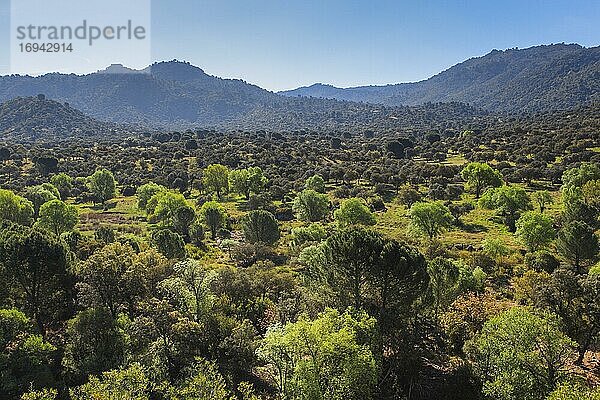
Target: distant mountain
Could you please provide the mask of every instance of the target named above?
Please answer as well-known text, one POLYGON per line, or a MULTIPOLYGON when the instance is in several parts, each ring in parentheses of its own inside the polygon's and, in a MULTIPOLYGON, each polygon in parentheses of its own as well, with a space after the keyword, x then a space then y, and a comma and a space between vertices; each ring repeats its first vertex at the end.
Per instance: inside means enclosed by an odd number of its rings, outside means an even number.
POLYGON ((207 75, 202 70, 187 63, 174 61, 154 64, 139 74, 122 66, 114 65, 101 72, 85 75, 63 74, 53 73, 37 77, 13 75, 0 77, 0 101, 5 101, 20 96, 34 96, 41 92, 50 98, 69 103, 86 114, 102 120, 153 125, 172 126, 178 124, 192 123, 202 125, 216 124, 235 119, 259 106, 264 106, 281 100, 280 96, 239 80, 223 79, 207 75))
POLYGON ((403 108, 387 110, 381 106, 358 104, 326 99, 291 98, 279 95, 238 79, 224 79, 206 74, 203 70, 188 63, 176 61, 156 63, 141 71, 133 70, 118 64, 111 65, 107 69, 87 75, 69 75, 53 73, 37 77, 12 75, 0 77, 0 101, 6 101, 18 96, 34 96, 40 93, 62 102, 67 102, 84 113, 97 119, 119 123, 134 123, 147 126, 182 129, 193 127, 217 127, 296 130, 304 128, 345 127, 363 128, 382 127, 393 129, 406 126, 410 121, 418 128, 450 119, 470 118, 481 114, 478 110, 461 104, 443 105, 433 105, 413 109, 403 108))
POLYGON ((109 123, 101 122, 85 115, 81 112, 70 107, 69 105, 46 99, 43 95, 34 97, 16 98, 0 104, 0 140, 28 141, 57 138, 61 139, 81 137, 92 138, 113 137, 129 132, 126 128, 109 123))
POLYGON ((286 96, 306 96, 383 104, 392 106, 421 104, 429 102, 445 102, 456 101, 466 103, 492 111, 501 112, 532 112, 563 109, 568 109, 600 99, 600 47, 587 48, 574 44, 556 44, 523 49, 495 50, 482 57, 473 58, 452 67, 424 81, 381 86, 366 86, 350 88, 337 88, 330 85, 319 84, 282 92, 286 96))

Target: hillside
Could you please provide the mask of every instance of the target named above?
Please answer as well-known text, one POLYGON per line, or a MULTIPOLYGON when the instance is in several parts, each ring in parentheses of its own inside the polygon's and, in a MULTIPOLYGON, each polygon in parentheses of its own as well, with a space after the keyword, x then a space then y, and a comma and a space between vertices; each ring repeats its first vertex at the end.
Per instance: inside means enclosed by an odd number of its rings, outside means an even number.
POLYGON ((381 128, 412 127, 429 129, 430 123, 444 125, 446 121, 473 117, 482 114, 477 110, 463 104, 435 104, 413 108, 402 107, 394 108, 377 105, 359 104, 327 99, 293 98, 278 95, 240 80, 224 79, 208 75, 201 69, 184 62, 172 61, 154 64, 142 71, 137 71, 115 64, 102 71, 84 76, 57 74, 50 74, 38 77, 16 75, 0 77, 0 101, 9 100, 17 96, 34 96, 40 93, 61 102, 67 102, 85 114, 100 120, 118 123, 131 123, 169 129, 186 129, 192 127, 213 127, 293 130, 307 128, 330 127, 381 128))
POLYGON ((100 122, 73 108, 68 104, 46 99, 43 95, 35 97, 16 98, 0 105, 0 136, 3 140, 24 141, 58 138, 62 139, 79 137, 96 138, 109 136, 114 138, 128 131, 126 128, 109 123, 100 122))
POLYGON ((455 101, 467 103, 492 111, 509 112, 530 112, 566 109, 600 99, 600 47, 587 48, 574 44, 558 44, 521 49, 495 50, 484 56, 470 59, 454 66, 424 81, 382 86, 367 86, 341 89, 330 85, 318 84, 280 93, 287 96, 307 96, 366 102, 390 105, 412 105, 430 102, 444 102, 455 101))

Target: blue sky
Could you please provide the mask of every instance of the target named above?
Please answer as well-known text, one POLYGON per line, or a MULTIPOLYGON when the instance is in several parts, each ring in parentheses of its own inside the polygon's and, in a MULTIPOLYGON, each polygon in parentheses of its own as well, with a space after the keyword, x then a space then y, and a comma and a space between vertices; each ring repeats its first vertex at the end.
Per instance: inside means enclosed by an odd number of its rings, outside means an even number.
MULTIPOLYGON (((156 60, 185 59, 214 75, 240 78, 271 90, 280 90, 320 82, 343 86, 404 82, 424 79, 468 58, 485 54, 491 50, 563 42, 593 46, 600 45, 600 1, 557 0, 452 1, 322 0, 152 0, 152 58, 156 60)), ((0 8, 0 35, 5 31, 6 20, 0 8)), ((4 46, 0 46, 0 69, 3 63, 4 46)))

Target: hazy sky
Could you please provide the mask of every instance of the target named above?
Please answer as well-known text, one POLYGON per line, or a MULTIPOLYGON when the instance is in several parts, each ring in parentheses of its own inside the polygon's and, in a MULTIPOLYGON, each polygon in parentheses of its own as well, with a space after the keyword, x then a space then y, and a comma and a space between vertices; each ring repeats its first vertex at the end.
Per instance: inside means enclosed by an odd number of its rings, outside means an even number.
MULTIPOLYGON (((187 60, 214 75, 240 78, 271 90, 280 90, 320 82, 343 86, 404 82, 424 79, 468 58, 485 54, 491 50, 563 42, 593 46, 600 45, 600 1, 556 0, 450 1, 358 0, 152 0, 152 58, 156 60, 187 60)), ((0 10, 0 35, 5 29, 6 21, 0 10)), ((2 46, 0 46, 0 69, 2 64, 2 46)))

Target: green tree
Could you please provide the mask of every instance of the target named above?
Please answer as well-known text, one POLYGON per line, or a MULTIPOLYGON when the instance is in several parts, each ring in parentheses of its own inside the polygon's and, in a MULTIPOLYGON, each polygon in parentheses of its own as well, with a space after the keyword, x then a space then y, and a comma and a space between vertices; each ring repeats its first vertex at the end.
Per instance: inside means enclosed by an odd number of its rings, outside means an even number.
POLYGON ((580 364, 589 348, 597 343, 600 333, 600 276, 593 274, 581 276, 566 268, 559 268, 553 272, 547 281, 533 288, 533 294, 530 298, 533 305, 542 308, 546 308, 557 314, 561 319, 563 329, 566 334, 578 343, 578 358, 575 363, 580 364))
POLYGON ((566 382, 561 384, 548 396, 546 400, 583 400, 581 399, 590 400, 600 400, 600 388, 591 389, 584 384, 579 382, 566 382))
POLYGON ((0 379, 0 397, 8 399, 17 398, 28 389, 37 389, 54 384, 54 380, 52 375, 51 364, 56 348, 44 340, 41 335, 33 333, 31 321, 21 311, 14 309, 0 309, 0 368, 2 379, 0 379))
POLYGON ((277 221, 274 216, 270 212, 263 210, 255 210, 248 213, 244 218, 242 223, 244 236, 249 243, 263 243, 269 245, 273 245, 280 237, 280 233, 277 221))
POLYGON ((90 376, 88 382, 78 387, 70 389, 70 395, 73 400, 88 400, 92 399, 113 400, 149 400, 152 386, 150 381, 143 369, 139 364, 133 364, 126 369, 103 372, 101 376, 90 376))
POLYGON ((21 396, 20 400, 56 400, 59 392, 55 389, 43 389, 39 391, 33 390, 28 391, 30 392, 25 393, 21 396))
POLYGON ((227 167, 220 164, 211 164, 204 170, 203 175, 203 183, 206 188, 211 192, 216 193, 217 197, 221 198, 222 194, 227 192, 229 188, 229 180, 228 182, 229 171, 227 167))
POLYGON ((502 177, 500 173, 485 163, 471 162, 461 171, 462 178, 466 181, 469 188, 475 192, 476 198, 479 198, 483 190, 484 189, 490 187, 498 187, 502 185, 502 177))
POLYGON ((234 170, 229 173, 229 184, 232 191, 244 195, 247 200, 249 199, 251 193, 260 193, 268 183, 268 179, 264 175, 262 169, 259 167, 251 167, 247 169, 240 169, 234 170))
POLYGON ((306 179, 306 180, 304 188, 306 190, 313 190, 319 193, 325 193, 325 182, 323 178, 323 177, 317 174, 310 177, 306 179))
POLYGON ((36 219, 38 217, 41 206, 45 203, 52 200, 60 199, 60 196, 57 190, 51 190, 50 188, 40 185, 36 186, 28 187, 25 192, 25 197, 30 200, 33 205, 34 209, 34 215, 36 219))
POLYGON ((212 201, 204 203, 200 209, 200 213, 205 223, 210 230, 212 239, 214 240, 216 239, 218 230, 224 225, 226 221, 227 215, 224 209, 217 202, 212 201))
POLYGON ((325 218, 329 211, 329 197, 325 194, 321 194, 313 190, 305 190, 297 194, 294 200, 292 208, 295 213, 297 213, 299 219, 304 221, 315 222, 319 221, 325 218))
POLYGON ((521 399, 526 400, 543 400, 551 392, 568 376, 566 366, 573 353, 574 343, 560 331, 558 319, 554 315, 546 313, 534 313, 525 308, 515 307, 487 321, 480 334, 466 344, 467 353, 474 363, 475 373, 483 380, 483 392, 492 398, 503 400, 521 399))
POLYGON ((249 174, 247 169, 237 169, 231 171, 228 176, 230 188, 234 192, 245 196, 246 199, 249 199, 250 195, 250 189, 249 174))
POLYGON ((0 265, 2 269, 5 287, 2 291, 10 292, 13 304, 17 305, 34 318, 41 332, 45 332, 45 324, 54 318, 69 311, 72 286, 71 278, 68 272, 68 250, 58 237, 44 230, 15 225, 0 230, 0 265))
POLYGON ((595 180, 591 180, 587 182, 582 186, 582 190, 583 202, 594 209, 600 211, 600 179, 595 180))
POLYGON ((363 306, 363 299, 371 270, 374 264, 379 261, 384 244, 384 239, 379 233, 362 228, 352 227, 340 231, 328 237, 325 243, 325 252, 328 262, 331 267, 326 269, 330 275, 326 278, 338 292, 341 301, 347 300, 352 303, 344 305, 353 305, 358 309, 363 306))
POLYGON ((535 252, 547 246, 552 241, 555 236, 555 232, 553 228, 553 223, 551 218, 540 212, 532 211, 523 214, 518 220, 516 224, 516 235, 522 240, 529 250, 531 252, 535 252))
POLYGON ((531 209, 530 199, 526 192, 523 188, 516 186, 505 186, 497 188, 488 189, 484 194, 479 201, 479 205, 484 208, 493 209, 505 218, 505 223, 512 233, 516 230, 516 222, 519 216, 520 212, 531 209))
POLYGON ((186 252, 184 240, 179 234, 168 229, 160 229, 152 232, 152 240, 158 251, 168 259, 182 259, 186 257, 186 252))
POLYGON ((595 234, 592 228, 585 223, 580 221, 570 221, 559 230, 556 242, 556 247, 559 253, 573 265, 577 272, 580 272, 582 266, 595 258, 599 250, 598 238, 595 234))
POLYGON ((51 179, 51 184, 56 187, 60 194, 60 199, 65 200, 70 196, 73 185, 73 179, 68 175, 64 173, 60 173, 55 175, 51 179))
POLYGON ((544 213, 545 210, 548 205, 552 204, 554 200, 550 194, 547 190, 542 190, 544 191, 538 191, 534 192, 531 196, 533 202, 538 206, 540 213, 544 213))
POLYGON ((563 183, 562 189, 563 199, 565 204, 572 201, 582 198, 582 188, 587 182, 600 179, 600 165, 595 163, 584 163, 578 167, 569 169, 563 173, 562 179, 563 183))
POLYGON ((84 382, 88 375, 97 375, 104 371, 117 368, 123 363, 125 347, 124 336, 108 309, 98 308, 90 308, 80 312, 72 319, 68 321, 66 336, 65 352, 62 363, 71 382, 78 383, 84 382))
POLYGON ((409 213, 411 220, 411 227, 420 233, 426 236, 431 240, 440 235, 443 231, 451 226, 454 218, 447 207, 441 202, 416 202, 411 207, 409 213))
POLYGON ((43 204, 40 209, 38 224, 42 227, 49 230, 58 236, 64 232, 71 231, 76 226, 79 221, 78 212, 76 206, 69 205, 60 200, 52 200, 43 204))
POLYGON ((160 191, 151 198, 153 206, 153 210, 152 214, 148 216, 149 221, 157 223, 161 223, 163 227, 180 228, 182 234, 187 232, 191 224, 195 218, 195 211, 188 203, 184 196, 180 193, 168 191, 160 191))
POLYGON ((161 185, 157 184, 153 182, 149 182, 149 183, 142 185, 137 189, 136 194, 138 201, 138 208, 142 210, 146 210, 147 205, 151 198, 155 195, 162 192, 166 192, 167 188, 161 185))
POLYGON ((302 400, 307 399, 350 400, 368 399, 373 397, 377 376, 377 364, 370 345, 376 341, 376 320, 363 313, 354 313, 348 312, 341 314, 336 310, 328 309, 312 322, 304 317, 293 323, 289 323, 282 327, 271 328, 267 333, 259 350, 260 355, 267 365, 266 370, 277 389, 281 398, 302 400))
POLYGON ((360 198, 351 198, 343 201, 339 209, 334 212, 334 217, 341 226, 354 225, 360 224, 363 225, 374 225, 376 222, 375 218, 369 209, 360 198))
POLYGON ((506 256, 510 255, 511 249, 506 244, 503 240, 489 237, 483 241, 483 249, 484 253, 493 259, 498 266, 503 266, 504 262, 506 256))
POLYGON ((9 221, 23 225, 30 225, 32 222, 34 214, 34 208, 32 202, 25 198, 14 194, 12 191, 8 190, 0 189, 0 221, 9 221))
POLYGON ((109 310, 114 319, 121 312, 132 310, 136 302, 148 295, 153 282, 156 282, 163 273, 167 263, 165 258, 154 250, 148 250, 137 254, 131 246, 117 242, 108 245, 97 251, 86 260, 76 266, 76 274, 79 279, 78 287, 79 297, 83 306, 102 308, 109 310))
POLYGON ((87 184, 90 191, 94 196, 97 201, 101 202, 104 207, 106 202, 116 196, 116 182, 112 172, 106 169, 99 169, 90 176, 89 175, 87 184))
POLYGON ((170 298, 176 300, 178 304, 182 305, 181 310, 189 313, 193 315, 196 322, 203 322, 210 317, 215 297, 211 291, 210 286, 215 279, 216 272, 210 270, 200 262, 196 260, 188 259, 177 263, 173 267, 173 274, 159 283, 158 288, 170 298))

